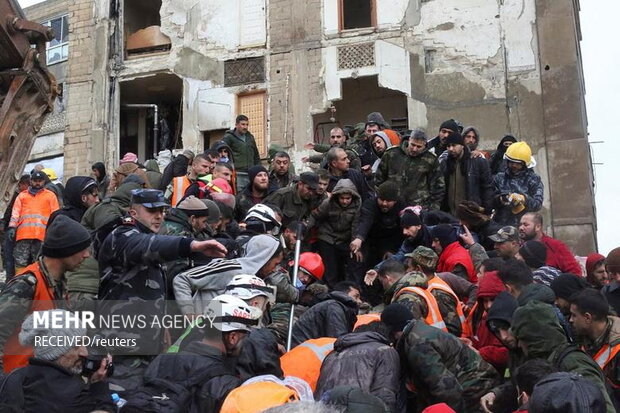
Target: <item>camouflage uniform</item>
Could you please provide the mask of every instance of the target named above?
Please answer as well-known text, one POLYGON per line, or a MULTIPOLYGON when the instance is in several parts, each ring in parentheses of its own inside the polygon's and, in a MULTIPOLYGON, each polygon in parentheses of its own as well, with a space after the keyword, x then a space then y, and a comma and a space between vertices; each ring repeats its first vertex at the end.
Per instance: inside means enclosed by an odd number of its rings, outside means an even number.
POLYGON ((483 246, 478 243, 474 243, 474 244, 468 247, 469 254, 471 258, 474 265, 475 270, 478 271, 483 262, 489 258, 487 253, 483 246))
POLYGON ((406 291, 394 298, 400 290, 406 287, 418 287, 426 289, 428 285, 425 274, 418 272, 410 272, 397 281, 386 290, 384 298, 385 305, 393 302, 397 302, 402 304, 412 311, 415 319, 424 319, 428 312, 428 307, 424 298, 412 292, 406 291))
POLYGON ((544 198, 544 187, 541 178, 531 169, 527 169, 514 174, 507 169, 495 175, 493 181, 494 190, 497 195, 495 199, 495 205, 496 211, 493 220, 502 225, 508 225, 518 227, 520 219, 526 212, 536 212, 541 209, 544 198), (503 205, 499 198, 510 193, 517 193, 525 196, 525 208, 519 214, 512 214, 512 205, 503 205))
POLYGON ((413 320, 405 328, 397 347, 401 356, 402 363, 417 392, 420 409, 435 403, 445 403, 458 412, 476 412, 480 411, 479 399, 501 382, 495 369, 481 358, 479 354, 452 335, 441 330, 430 326, 421 321, 413 320))
POLYGON ((429 210, 435 210, 439 209, 445 193, 444 179, 439 168, 438 158, 427 150, 415 157, 409 155, 405 146, 406 142, 399 147, 391 147, 383 154, 375 179, 377 187, 387 180, 393 181, 401 190, 400 197, 409 205, 420 205, 429 210))
POLYGON ((312 201, 302 200, 298 194, 296 185, 289 187, 280 189, 268 196, 264 201, 265 204, 272 204, 280 208, 283 214, 282 222, 284 226, 288 225, 291 221, 301 221, 307 218, 310 214, 312 206, 312 201))

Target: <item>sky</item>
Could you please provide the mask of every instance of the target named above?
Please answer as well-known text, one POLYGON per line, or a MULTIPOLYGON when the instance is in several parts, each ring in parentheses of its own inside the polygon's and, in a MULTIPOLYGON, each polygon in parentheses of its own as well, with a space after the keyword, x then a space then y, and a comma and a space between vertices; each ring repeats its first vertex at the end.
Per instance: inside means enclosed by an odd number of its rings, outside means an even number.
MULTIPOLYGON (((616 69, 620 66, 620 45, 612 39, 617 39, 617 30, 613 22, 602 19, 602 16, 620 16, 620 0, 582 0, 580 16, 582 38, 581 47, 585 79, 586 99, 589 138, 594 165, 596 204, 598 227, 598 242, 599 252, 605 255, 612 249, 620 245, 620 240, 615 231, 620 230, 620 215, 616 214, 615 208, 620 205, 620 180, 618 176, 619 168, 615 166, 617 154, 614 144, 618 142, 620 138, 606 135, 607 131, 613 130, 615 124, 608 125, 609 120, 619 119, 620 111, 615 103, 620 95, 620 77, 616 69)), ((21 7, 27 7, 43 0, 19 0, 21 7)))

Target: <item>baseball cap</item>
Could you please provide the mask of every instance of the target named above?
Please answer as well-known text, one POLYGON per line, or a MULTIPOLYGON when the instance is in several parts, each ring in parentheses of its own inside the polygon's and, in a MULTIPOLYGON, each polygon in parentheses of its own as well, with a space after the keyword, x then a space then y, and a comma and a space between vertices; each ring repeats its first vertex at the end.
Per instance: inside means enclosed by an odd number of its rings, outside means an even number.
POLYGON ((511 226, 505 226, 500 228, 497 233, 488 237, 493 241, 499 243, 510 241, 519 241, 519 236, 518 232, 516 228, 511 226))
POLYGON ((422 246, 418 246, 413 252, 405 254, 405 257, 413 258, 411 259, 418 264, 423 265, 430 268, 435 268, 437 264, 438 260, 438 256, 432 249, 422 246))
POLYGON ((32 173, 30 179, 33 180, 46 180, 48 177, 44 172, 40 171, 36 171, 32 173))
POLYGON ((135 189, 131 191, 131 204, 139 204, 147 208, 154 208, 165 207, 169 206, 165 199, 162 191, 154 189, 135 189))
POLYGON ((300 181, 305 184, 309 186, 311 189, 316 190, 318 186, 319 182, 318 176, 316 173, 312 172, 305 172, 300 175, 300 181))

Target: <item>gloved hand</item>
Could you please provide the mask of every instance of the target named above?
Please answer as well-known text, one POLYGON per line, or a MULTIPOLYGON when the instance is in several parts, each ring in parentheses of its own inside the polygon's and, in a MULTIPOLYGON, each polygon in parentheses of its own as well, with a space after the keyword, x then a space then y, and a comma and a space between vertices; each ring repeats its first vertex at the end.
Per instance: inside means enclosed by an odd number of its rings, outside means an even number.
POLYGON ((525 204, 525 196, 521 194, 517 193, 511 193, 509 196, 509 197, 511 204, 511 205, 516 206, 520 204, 525 204))
POLYGON ((15 241, 16 233, 16 228, 14 227, 10 227, 9 229, 8 227, 7 234, 8 238, 12 241, 15 241))

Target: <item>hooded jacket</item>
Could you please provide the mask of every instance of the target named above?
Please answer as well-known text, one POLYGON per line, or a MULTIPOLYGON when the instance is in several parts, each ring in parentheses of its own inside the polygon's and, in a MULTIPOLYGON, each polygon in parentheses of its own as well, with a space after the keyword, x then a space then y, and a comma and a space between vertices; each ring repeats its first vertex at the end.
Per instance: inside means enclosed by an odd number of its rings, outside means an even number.
POLYGON ((504 145, 504 143, 510 141, 514 143, 517 142, 516 138, 511 135, 507 135, 502 138, 497 147, 496 151, 492 154, 490 163, 491 173, 495 175, 499 172, 505 169, 504 155, 507 149, 504 145))
POLYGON ((357 304, 353 299, 343 292, 335 291, 327 295, 327 299, 309 308, 299 319, 293 326, 292 337, 292 345, 296 346, 307 340, 324 337, 331 337, 338 338, 343 335, 351 332, 356 321, 358 310, 357 304))
POLYGON ((92 165, 92 169, 99 171, 100 177, 96 179, 99 191, 99 197, 102 201, 106 197, 109 184, 110 178, 106 173, 105 165, 101 162, 97 162, 92 165))
POLYGON ((90 207, 83 215, 81 222, 86 228, 92 231, 100 228, 107 223, 116 218, 124 215, 130 207, 132 190, 142 188, 138 183, 132 182, 124 182, 112 195, 99 203, 90 207))
POLYGON ((516 174, 507 169, 496 174, 493 179, 494 195, 495 195, 494 206, 497 210, 493 220, 502 225, 508 225, 518 227, 520 218, 527 212, 536 212, 541 209, 544 198, 544 187, 541 178, 530 167, 516 173, 516 174), (512 205, 503 205, 500 201, 500 196, 511 193, 517 193, 525 196, 525 208, 519 214, 512 214, 512 205))
POLYGON ((561 371, 570 372, 580 374, 598 386, 605 395, 608 413, 615 411, 605 388, 605 377, 596 363, 586 354, 575 346, 568 343, 563 330, 558 321, 554 310, 550 305, 539 301, 533 300, 515 311, 513 319, 512 330, 516 338, 527 347, 527 359, 544 358, 561 371))
POLYGON ((397 412, 396 406, 401 384, 400 375, 400 362, 398 352, 390 345, 389 340, 379 333, 375 332, 365 332, 357 333, 353 332, 338 338, 334 344, 334 351, 329 354, 323 362, 315 394, 316 399, 320 399, 323 393, 339 386, 354 386, 379 398, 387 405, 391 412, 397 412))
POLYGON ((80 222, 87 208, 83 203, 81 197, 84 190, 91 186, 94 188, 97 186, 96 182, 93 178, 85 176, 75 176, 68 179, 64 192, 65 200, 64 206, 60 209, 52 213, 48 222, 48 228, 57 215, 64 215, 78 222, 80 222))
POLYGON ((375 133, 375 135, 380 137, 384 141, 386 148, 383 153, 378 153, 375 148, 372 142, 375 138, 374 135, 370 140, 370 145, 373 152, 377 158, 372 165, 371 170, 375 174, 377 170, 382 157, 390 147, 391 149, 394 145, 390 139, 384 131, 375 133))
POLYGON ((230 260, 224 259, 217 259, 205 265, 199 266, 178 274, 173 281, 174 294, 178 304, 184 314, 202 314, 211 299, 216 296, 224 293, 227 285, 235 275, 242 274, 256 275, 259 271, 273 256, 279 246, 279 241, 274 237, 267 235, 258 235, 250 239, 246 245, 246 253, 244 257, 230 260))
POLYGON ((147 178, 152 188, 160 188, 163 174, 160 171, 158 163, 155 159, 150 159, 145 163, 146 173, 147 178))
POLYGON ((325 242, 333 245, 351 242, 358 227, 361 204, 361 200, 355 186, 351 180, 347 179, 340 179, 336 185, 330 198, 325 199, 318 208, 317 210, 313 211, 307 223, 308 229, 318 225, 318 239, 325 242), (337 200, 340 194, 352 194, 352 201, 348 206, 342 207, 337 200))
POLYGON ((213 143, 210 148, 211 149, 219 152, 220 149, 227 149, 229 154, 229 160, 228 162, 234 165, 234 156, 231 148, 225 141, 221 140, 213 143))
POLYGON ((555 303, 556 296, 553 290, 544 284, 532 283, 526 286, 522 289, 521 293, 517 299, 519 306, 523 306, 530 302, 536 300, 551 305, 556 315, 558 321, 564 332, 567 339, 572 342, 573 338, 572 328, 565 317, 555 303))

